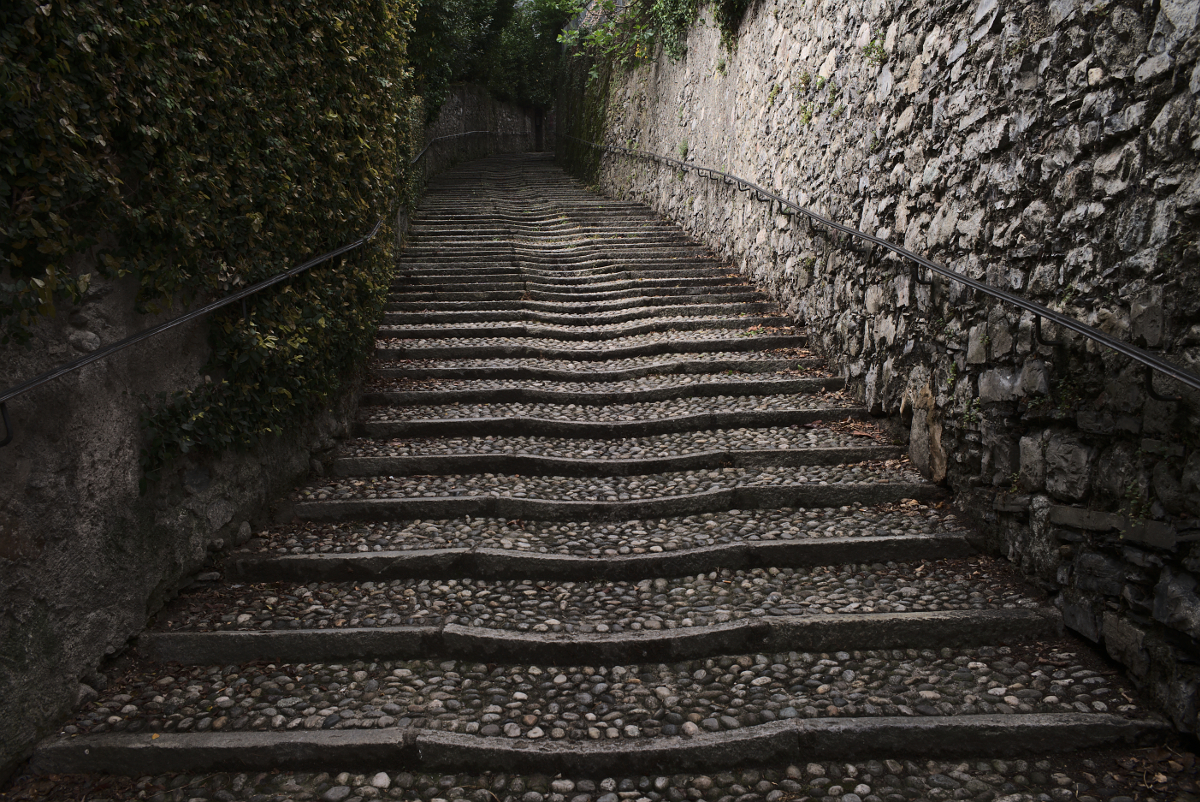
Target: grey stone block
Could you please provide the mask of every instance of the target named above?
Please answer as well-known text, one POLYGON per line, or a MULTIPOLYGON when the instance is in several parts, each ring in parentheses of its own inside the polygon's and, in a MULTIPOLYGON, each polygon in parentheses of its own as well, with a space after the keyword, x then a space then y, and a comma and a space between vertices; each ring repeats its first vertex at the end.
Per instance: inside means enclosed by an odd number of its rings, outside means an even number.
POLYGON ((1046 448, 1047 479, 1046 487, 1049 492, 1060 498, 1075 501, 1085 497, 1091 485, 1091 468, 1095 458, 1094 450, 1068 435, 1059 434, 1050 438, 1046 448))

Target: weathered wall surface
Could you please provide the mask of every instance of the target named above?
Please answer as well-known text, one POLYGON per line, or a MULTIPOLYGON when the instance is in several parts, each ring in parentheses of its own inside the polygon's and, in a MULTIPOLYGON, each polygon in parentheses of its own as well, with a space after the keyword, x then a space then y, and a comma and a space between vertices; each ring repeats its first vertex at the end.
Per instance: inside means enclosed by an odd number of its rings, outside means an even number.
MULTIPOLYGON (((1200 270, 1197 266, 1196 218, 1200 211, 1200 79, 1197 1, 1023 0, 763 0, 746 13, 733 54, 722 49, 718 29, 703 20, 692 29, 684 61, 660 60, 610 80, 604 134, 607 142, 685 159, 740 175, 844 223, 894 241, 978 280, 1031 298, 1200 372, 1200 270)), ((1037 343, 1031 316, 948 282, 915 283, 907 267, 877 254, 848 250, 813 226, 791 220, 719 183, 633 159, 607 156, 600 182, 612 194, 643 200, 676 220, 774 290, 876 413, 900 415, 911 430, 910 457, 929 477, 948 484, 986 527, 992 548, 1016 561, 1054 594, 1069 626, 1104 645, 1152 691, 1182 729, 1196 731, 1196 659, 1200 624, 1200 397, 1160 379, 1159 390, 1185 396, 1180 404, 1153 400, 1127 360, 1046 326, 1045 337, 1063 336, 1065 347, 1037 343)))
MULTIPOLYGON (((203 321, 143 343, 21 396, 8 404, 15 439, 0 452, 0 781, 9 774, 23 755, 104 678, 96 669, 105 656, 123 650, 157 609, 204 567, 210 555, 249 536, 252 524, 270 520, 269 503, 333 455, 337 437, 345 435, 354 410, 354 397, 248 452, 190 455, 165 469, 163 479, 140 493, 139 455, 144 442, 138 416, 154 396, 198 385, 208 356, 207 324, 203 321)), ((6 346, 0 351, 0 388, 13 386, 168 318, 136 314, 131 281, 96 282, 81 305, 38 324, 30 347, 6 346)), ((517 113, 467 91, 455 93, 460 109, 484 107, 506 117, 500 130, 527 130, 517 113)), ((448 163, 479 156, 461 139, 439 147, 438 156, 448 163)))
POLYGON ((536 112, 494 100, 481 87, 465 84, 453 88, 439 113, 438 120, 426 130, 426 140, 473 131, 493 131, 493 136, 463 137, 464 143, 453 151, 443 146, 435 146, 427 155, 432 173, 440 172, 446 159, 480 158, 495 153, 529 151, 538 151, 538 129, 550 125, 550 135, 544 138, 545 144, 553 146, 553 114, 548 121, 542 119, 536 112))

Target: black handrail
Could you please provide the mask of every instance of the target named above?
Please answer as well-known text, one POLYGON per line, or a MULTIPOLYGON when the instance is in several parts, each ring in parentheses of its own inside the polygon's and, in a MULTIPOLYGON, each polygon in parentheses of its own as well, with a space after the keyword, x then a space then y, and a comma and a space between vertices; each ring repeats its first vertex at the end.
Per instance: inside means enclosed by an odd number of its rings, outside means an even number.
POLYGON ((433 138, 428 142, 419 154, 410 161, 410 166, 416 164, 435 143, 454 138, 472 135, 499 133, 488 130, 478 130, 476 131, 463 132, 455 134, 451 134, 433 138))
POLYGON ((833 221, 809 209, 802 207, 747 180, 718 170, 660 155, 619 146, 605 145, 564 134, 565 138, 611 153, 649 160, 681 170, 694 172, 701 177, 721 181, 743 192, 749 192, 760 201, 779 204, 781 213, 787 215, 801 214, 838 232, 879 246, 913 262, 913 277, 920 283, 930 283, 919 279, 917 266, 924 267, 947 278, 1034 314, 1034 328, 1038 341, 1045 345, 1062 345, 1057 341, 1048 341, 1041 337, 1041 319, 1045 318, 1053 323, 1082 335, 1146 366, 1145 385, 1149 394, 1160 401, 1176 401, 1180 399, 1162 395, 1153 386, 1153 372, 1157 371, 1194 389, 1200 390, 1200 377, 1138 347, 1114 338, 1099 329, 1020 296, 991 286, 938 264, 903 247, 881 238, 833 221))
MULTIPOLYGON (((4 437, 0 442, 0 448, 8 445, 14 438, 6 404, 11 399, 60 377, 171 329, 192 321, 306 271, 315 266, 359 248, 377 234, 383 223, 382 217, 366 235, 344 246, 316 257, 300 265, 173 319, 142 331, 83 356, 25 382, 0 392, 0 419, 4 427, 4 437)), ((429 141, 420 153, 410 161, 410 166, 416 164, 435 143, 460 136, 498 133, 489 131, 473 131, 439 137, 429 141)))

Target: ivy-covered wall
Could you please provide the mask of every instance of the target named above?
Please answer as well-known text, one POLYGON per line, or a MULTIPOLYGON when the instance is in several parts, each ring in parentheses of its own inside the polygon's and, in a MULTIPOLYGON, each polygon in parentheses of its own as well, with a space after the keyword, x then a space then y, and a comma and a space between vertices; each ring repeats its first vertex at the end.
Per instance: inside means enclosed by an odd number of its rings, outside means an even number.
MULTIPOLYGON (((763 0, 750 6, 730 50, 710 4, 688 34, 686 58, 661 57, 636 69, 612 72, 606 90, 559 122, 566 131, 600 131, 606 143, 635 147, 735 173, 848 225, 890 239, 983 282, 1031 298, 1200 373, 1200 284, 1196 223, 1200 208, 1200 5, 1196 0, 763 0)), ((1181 400, 1164 402, 1146 393, 1142 371, 1125 359, 1048 325, 1043 335, 1066 342, 1047 346, 1036 339, 1032 317, 951 282, 917 283, 906 265, 845 243, 720 183, 624 157, 606 157, 595 180, 612 195, 644 201, 672 218, 772 289, 875 413, 899 416, 910 433, 910 457, 931 479, 948 485, 988 532, 989 547, 1013 560, 1050 591, 1068 626, 1105 647, 1154 695, 1181 729, 1200 732, 1200 395, 1161 377, 1155 386, 1181 400)))
MULTIPOLYGON (((406 209, 413 208, 422 185, 409 163, 431 135, 404 57, 416 3, 406 0, 168 5, 133 0, 16 1, 0 7, 0 375, 0 388, 12 386, 198 305, 344 244, 384 220, 380 234, 351 257, 314 268, 311 273, 43 386, 8 403, 15 439, 0 455, 0 779, 103 676, 94 670, 106 655, 122 651, 154 612, 220 550, 239 541, 297 477, 321 470, 353 413, 355 381, 371 349, 406 209)), ((472 155, 454 141, 436 149, 446 164, 472 155)), ((464 108, 491 103, 477 90, 462 89, 464 108)), ((516 120, 519 111, 497 107, 495 114, 516 120)))

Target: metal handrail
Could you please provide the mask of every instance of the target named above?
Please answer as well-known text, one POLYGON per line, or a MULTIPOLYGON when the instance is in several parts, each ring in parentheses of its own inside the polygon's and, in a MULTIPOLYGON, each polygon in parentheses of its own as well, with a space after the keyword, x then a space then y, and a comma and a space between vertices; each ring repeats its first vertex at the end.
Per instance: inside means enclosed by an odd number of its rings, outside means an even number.
POLYGON ((435 143, 454 138, 472 135, 499 133, 488 130, 479 130, 475 131, 465 132, 454 134, 445 135, 431 139, 417 156, 410 161, 410 166, 416 164, 435 143))
MULTIPOLYGON (((4 437, 0 442, 0 448, 8 445, 13 440, 13 432, 6 404, 10 400, 40 386, 166 331, 197 319, 306 271, 313 267, 356 249, 372 239, 381 228, 384 218, 380 218, 369 233, 344 246, 314 258, 275 276, 252 285, 202 307, 132 335, 58 367, 25 382, 0 392, 0 420, 3 424, 4 437)), ((467 135, 499 133, 488 131, 473 131, 439 137, 431 140, 419 154, 410 161, 410 166, 415 164, 424 156, 431 146, 440 141, 467 135)))
POLYGON ((1044 340, 1041 334, 1041 318, 1046 319, 1057 325, 1082 335, 1110 349, 1127 356, 1147 367, 1144 383, 1149 394, 1160 401, 1179 401, 1177 398, 1161 395, 1153 386, 1154 370, 1200 391, 1200 377, 1138 347, 1115 338, 1097 328, 1018 295, 996 288, 941 265, 892 242, 831 220, 809 209, 802 207, 743 178, 714 169, 660 155, 619 146, 605 145, 563 134, 565 138, 608 152, 652 161, 685 171, 694 172, 701 177, 722 182, 744 192, 750 192, 759 201, 780 203, 780 213, 790 216, 799 214, 841 233, 879 246, 912 262, 913 278, 919 283, 930 283, 919 279, 917 266, 924 267, 951 280, 1034 314, 1035 335, 1041 344, 1053 346, 1062 342, 1044 340))

